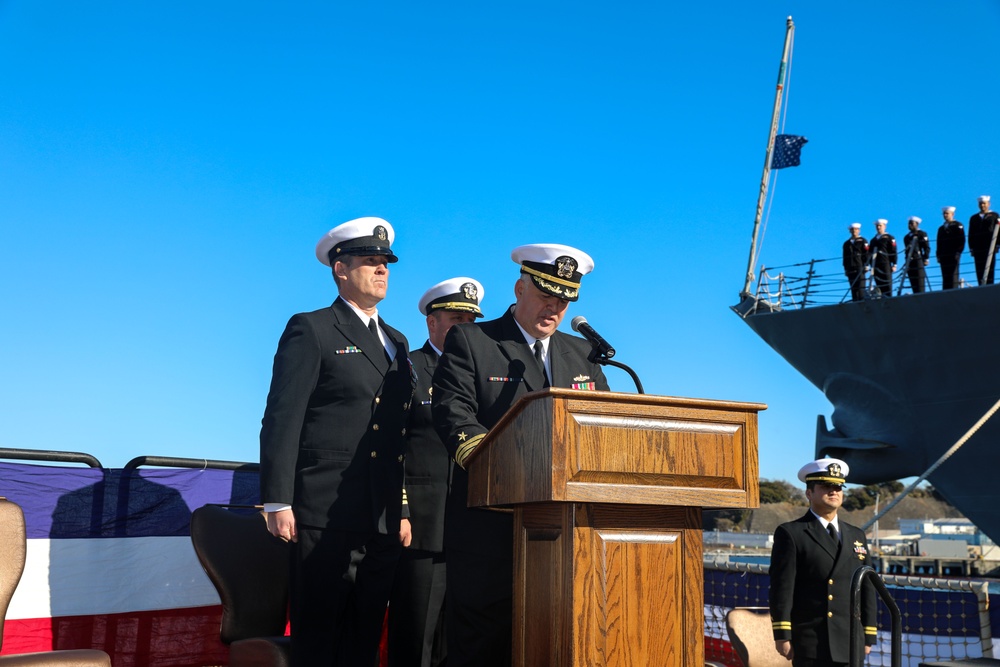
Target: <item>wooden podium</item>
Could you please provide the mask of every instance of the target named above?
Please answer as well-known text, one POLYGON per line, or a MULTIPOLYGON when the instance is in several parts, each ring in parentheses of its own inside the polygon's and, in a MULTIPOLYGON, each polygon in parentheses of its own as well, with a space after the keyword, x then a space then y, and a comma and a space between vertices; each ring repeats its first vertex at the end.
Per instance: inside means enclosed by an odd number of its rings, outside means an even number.
POLYGON ((753 508, 759 505, 757 414, 766 405, 552 388, 529 394, 517 402, 485 438, 469 461, 469 506, 514 509, 513 665, 523 667, 616 666, 620 667, 704 666, 702 508, 753 508))

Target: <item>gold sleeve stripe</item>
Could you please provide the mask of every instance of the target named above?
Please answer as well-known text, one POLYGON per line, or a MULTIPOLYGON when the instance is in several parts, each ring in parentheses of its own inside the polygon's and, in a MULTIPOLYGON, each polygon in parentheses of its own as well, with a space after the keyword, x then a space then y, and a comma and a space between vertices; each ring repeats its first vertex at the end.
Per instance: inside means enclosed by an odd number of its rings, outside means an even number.
POLYGON ((455 455, 455 461, 464 469, 466 460, 479 443, 485 436, 485 434, 480 434, 470 438, 459 446, 455 455))
POLYGON ((573 282, 561 279, 545 273, 527 267, 522 264, 521 267, 521 271, 525 272, 548 281, 565 286, 578 289, 580 286, 580 282, 573 282))
POLYGON ((864 629, 865 634, 869 634, 873 635, 877 634, 877 627, 871 626, 865 626, 864 629))
POLYGON ((772 628, 776 630, 791 630, 792 626, 791 621, 774 621, 772 624, 772 628))
POLYGON ((407 506, 408 502, 408 498, 406 489, 405 486, 402 490, 402 504, 407 506))

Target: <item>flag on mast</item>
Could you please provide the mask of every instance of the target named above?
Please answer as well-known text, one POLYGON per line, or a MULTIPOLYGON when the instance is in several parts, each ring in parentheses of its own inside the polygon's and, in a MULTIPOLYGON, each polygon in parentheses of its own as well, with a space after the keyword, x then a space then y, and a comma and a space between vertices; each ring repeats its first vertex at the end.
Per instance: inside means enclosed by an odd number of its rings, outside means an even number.
POLYGON ((800 156, 803 145, 807 143, 808 139, 802 136, 781 134, 775 137, 774 150, 772 160, 772 169, 776 170, 788 167, 800 166, 800 156))

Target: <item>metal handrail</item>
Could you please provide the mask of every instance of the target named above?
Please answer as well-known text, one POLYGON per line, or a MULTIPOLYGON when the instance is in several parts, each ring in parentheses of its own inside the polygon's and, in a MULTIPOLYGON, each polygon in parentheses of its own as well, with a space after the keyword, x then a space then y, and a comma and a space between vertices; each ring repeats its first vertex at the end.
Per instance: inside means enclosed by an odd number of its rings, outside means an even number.
POLYGON ((0 448, 0 459, 55 462, 64 463, 81 463, 93 468, 103 468, 101 462, 95 457, 87 453, 50 450, 39 450, 16 448, 0 448))
POLYGON ((861 587, 866 578, 870 579, 876 590, 889 611, 892 625, 890 663, 891 667, 901 667, 902 649, 902 620, 899 608, 892 597, 883 581, 873 568, 869 566, 863 566, 854 572, 851 587, 851 602, 850 667, 863 667, 865 659, 863 636, 864 632, 861 616, 861 587))
POLYGON ((259 463, 174 457, 156 456, 140 456, 132 459, 124 465, 124 470, 131 471, 143 466, 201 469, 213 469, 243 471, 259 471, 260 467, 259 463))

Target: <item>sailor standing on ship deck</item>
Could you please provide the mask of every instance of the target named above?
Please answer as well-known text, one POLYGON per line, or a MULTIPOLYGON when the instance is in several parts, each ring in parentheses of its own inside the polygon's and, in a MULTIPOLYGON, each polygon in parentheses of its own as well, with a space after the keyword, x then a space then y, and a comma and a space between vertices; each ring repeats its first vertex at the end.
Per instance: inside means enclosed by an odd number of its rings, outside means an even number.
POLYGON ((954 219, 955 206, 947 206, 942 208, 944 222, 938 230, 937 239, 937 257, 942 273, 942 289, 951 289, 959 285, 960 261, 961 255, 965 248, 966 239, 964 226, 954 219))
POLYGON ((922 219, 916 216, 911 216, 908 221, 909 232, 904 238, 904 243, 906 263, 906 268, 911 288, 913 293, 920 293, 925 291, 926 279, 925 267, 929 264, 930 247, 927 233, 919 228, 922 219))
POLYGON ((978 285, 993 284, 996 260, 995 256, 1000 246, 1000 241, 993 246, 993 258, 987 272, 986 267, 987 259, 990 254, 990 247, 994 237, 994 230, 1000 222, 997 213, 990 209, 991 198, 988 194, 978 197, 979 212, 970 217, 968 233, 968 245, 975 262, 978 285))
MULTIPOLYGON (((838 520, 837 513, 843 502, 843 488, 849 469, 846 462, 830 457, 807 463, 798 473, 798 478, 806 483, 806 496, 810 504, 810 510, 800 519, 780 525, 775 532, 771 558, 769 604, 776 650, 796 667, 833 667, 849 664, 851 616, 850 594, 853 575, 858 568, 871 564, 865 533, 859 528, 838 520)), ((861 613, 867 654, 877 638, 875 592, 871 582, 863 585, 861 613)))
POLYGON ((865 274, 867 270, 868 244, 866 239, 860 235, 861 224, 856 222, 849 225, 850 238, 843 243, 843 263, 845 274, 849 282, 853 301, 860 301, 864 299, 865 274))
POLYGON ((882 297, 888 297, 892 295, 892 275, 896 269, 897 257, 896 241, 892 235, 885 233, 885 229, 888 221, 884 219, 877 219, 874 224, 877 232, 871 241, 869 257, 876 289, 880 292, 882 297))

